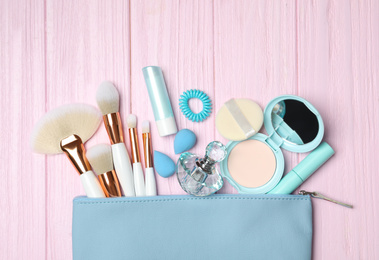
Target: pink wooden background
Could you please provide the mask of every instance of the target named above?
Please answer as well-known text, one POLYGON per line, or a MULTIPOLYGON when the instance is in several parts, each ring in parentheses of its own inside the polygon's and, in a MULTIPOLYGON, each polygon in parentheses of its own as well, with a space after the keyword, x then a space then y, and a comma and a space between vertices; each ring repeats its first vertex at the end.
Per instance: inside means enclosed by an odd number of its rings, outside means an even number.
MULTIPOLYGON (((321 0, 273 1, 182 0, 178 1, 158 0, 143 1, 57 0, 0 0, 0 62, 1 106, 0 145, 2 152, 0 167, 1 184, 0 195, 0 259, 71 259, 71 232, 72 198, 83 193, 77 174, 64 155, 48 156, 32 154, 29 145, 30 130, 38 118, 52 108, 65 103, 80 102, 95 104, 95 94, 98 84, 105 79, 113 81, 121 93, 121 111, 124 122, 128 113, 135 113, 140 120, 153 119, 141 70, 144 65, 162 66, 179 128, 190 128, 198 135, 198 143, 193 151, 202 153, 206 144, 215 139, 223 140, 214 127, 214 115, 203 123, 191 123, 178 110, 178 97, 183 91, 193 88, 201 89, 211 97, 216 111, 230 97, 248 97, 258 102, 263 107, 271 99, 282 94, 297 94, 307 99, 318 108, 324 119, 326 131, 325 138, 336 150, 336 155, 301 187, 307 190, 318 191, 337 199, 354 204, 355 208, 351 210, 324 201, 314 200, 314 236, 313 259, 379 259, 378 153, 379 137, 379 1, 333 1, 321 0)), ((153 124, 153 147, 176 158, 173 152, 173 137, 160 138, 153 124)), ((175 178, 164 179, 157 176, 159 194, 183 194, 175 178)), ((305 156, 285 152, 286 172, 305 156)), ((102 126, 93 139, 87 143, 87 147, 99 142, 108 142, 105 131, 102 126)), ((236 193, 232 187, 226 184, 221 193, 236 193)))

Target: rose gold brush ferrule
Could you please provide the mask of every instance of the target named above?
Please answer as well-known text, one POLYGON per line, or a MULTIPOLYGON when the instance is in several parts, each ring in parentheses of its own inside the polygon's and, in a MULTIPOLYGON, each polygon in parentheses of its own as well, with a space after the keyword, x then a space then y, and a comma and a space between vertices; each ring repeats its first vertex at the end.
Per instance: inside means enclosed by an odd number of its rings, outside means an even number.
POLYGON ((129 134, 131 147, 132 153, 132 162, 135 163, 140 162, 140 158, 139 147, 137 135, 137 129, 135 128, 129 128, 129 134))
POLYGON ((145 162, 145 168, 148 168, 153 167, 152 152, 151 140, 151 136, 150 133, 143 133, 142 137, 143 137, 144 156, 145 162))
POLYGON ((117 176, 114 170, 98 175, 100 184, 107 198, 108 197, 121 197, 121 193, 120 186, 117 176))
POLYGON ((74 134, 74 135, 69 136, 64 139, 60 141, 60 146, 63 151, 68 157, 80 175, 92 169, 86 157, 85 153, 85 149, 82 141, 80 137, 74 134))
POLYGON ((112 145, 115 144, 124 142, 122 124, 119 112, 114 113, 108 114, 103 116, 104 124, 108 134, 110 140, 112 145))

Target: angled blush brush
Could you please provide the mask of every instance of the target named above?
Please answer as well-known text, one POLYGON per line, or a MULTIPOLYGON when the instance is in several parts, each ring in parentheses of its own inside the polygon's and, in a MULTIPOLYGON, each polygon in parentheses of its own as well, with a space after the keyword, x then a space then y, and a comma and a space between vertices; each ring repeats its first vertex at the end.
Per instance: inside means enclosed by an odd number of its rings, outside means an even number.
POLYGON ((31 142, 31 146, 34 152, 45 154, 52 154, 65 153, 78 172, 85 191, 88 197, 106 197, 95 175, 91 170, 91 167, 86 157, 85 150, 83 143, 87 141, 96 131, 101 121, 101 115, 97 109, 89 105, 81 104, 70 104, 61 106, 46 113, 37 123, 32 131, 31 142))
POLYGON ((96 94, 96 99, 99 107, 103 115, 104 124, 108 134, 111 143, 114 166, 117 175, 122 189, 126 197, 134 197, 135 195, 134 182, 133 173, 129 156, 124 142, 123 129, 119 111, 119 94, 113 83, 106 81, 101 83, 96 94))

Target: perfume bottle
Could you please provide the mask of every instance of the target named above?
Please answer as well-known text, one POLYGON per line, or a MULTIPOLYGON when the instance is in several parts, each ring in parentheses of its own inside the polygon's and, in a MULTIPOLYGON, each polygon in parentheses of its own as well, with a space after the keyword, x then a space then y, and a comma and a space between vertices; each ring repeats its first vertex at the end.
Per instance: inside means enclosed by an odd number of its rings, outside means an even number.
POLYGON ((192 195, 199 196, 206 196, 214 193, 220 189, 223 185, 223 179, 219 172, 219 163, 226 157, 227 153, 226 147, 221 142, 213 141, 206 146, 206 154, 204 158, 199 157, 198 155, 187 152, 181 154, 178 160, 177 165, 176 172, 178 180, 183 190, 192 195))

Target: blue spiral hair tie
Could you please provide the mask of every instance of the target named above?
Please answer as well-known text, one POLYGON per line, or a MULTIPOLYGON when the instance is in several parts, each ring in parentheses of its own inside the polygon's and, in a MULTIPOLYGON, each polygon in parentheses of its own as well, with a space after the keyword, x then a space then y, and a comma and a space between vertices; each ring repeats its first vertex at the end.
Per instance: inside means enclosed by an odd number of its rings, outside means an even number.
POLYGON ((193 122, 201 122, 207 118, 210 114, 212 110, 212 106, 210 98, 202 91, 198 90, 194 90, 192 89, 187 91, 186 91, 180 96, 179 103, 180 108, 185 117, 192 121, 193 122), (196 98, 200 100, 203 104, 203 108, 201 112, 196 114, 190 108, 188 103, 191 98, 196 98))

